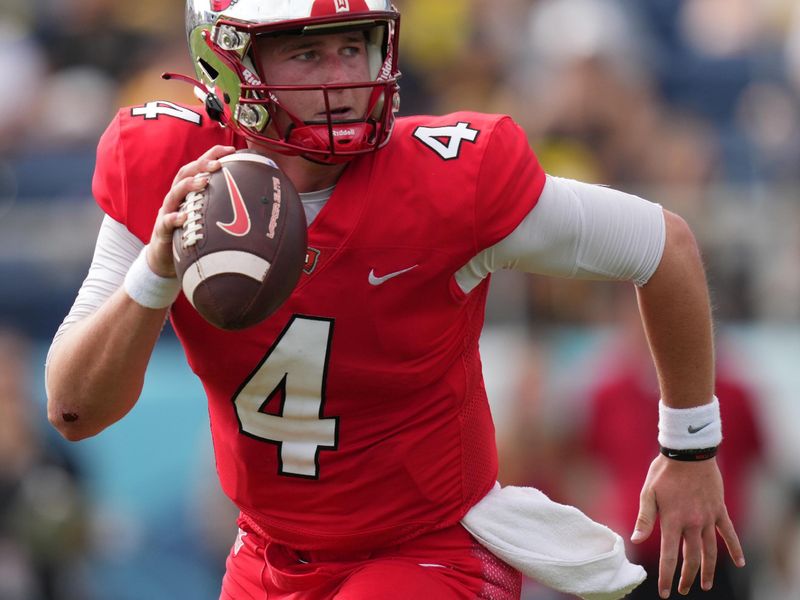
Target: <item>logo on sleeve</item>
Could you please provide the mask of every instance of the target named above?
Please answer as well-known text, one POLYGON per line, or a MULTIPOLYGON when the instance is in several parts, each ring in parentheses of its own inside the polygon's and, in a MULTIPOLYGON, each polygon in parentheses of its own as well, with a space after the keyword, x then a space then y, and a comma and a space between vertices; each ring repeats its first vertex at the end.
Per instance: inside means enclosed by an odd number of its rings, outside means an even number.
POLYGON ((470 123, 460 121, 455 125, 432 127, 420 126, 414 131, 413 136, 428 147, 445 160, 451 160, 459 157, 463 142, 475 143, 480 132, 470 127, 470 123))

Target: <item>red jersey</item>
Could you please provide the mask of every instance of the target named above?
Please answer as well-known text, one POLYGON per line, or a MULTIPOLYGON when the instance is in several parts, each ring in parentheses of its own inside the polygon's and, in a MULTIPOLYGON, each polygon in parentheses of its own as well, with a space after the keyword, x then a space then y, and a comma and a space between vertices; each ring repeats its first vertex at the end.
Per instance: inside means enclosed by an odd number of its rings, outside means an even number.
MULTIPOLYGON (((366 549, 407 539, 425 531, 455 524, 495 483, 497 467, 494 431, 482 378, 478 345, 489 279, 465 295, 453 275, 476 254, 507 236, 536 204, 545 179, 521 129, 507 117, 458 112, 447 116, 399 118, 390 143, 378 152, 353 159, 346 168, 329 200, 310 228, 307 269, 288 301, 263 323, 242 331, 222 331, 205 322, 181 294, 171 310, 171 322, 207 395, 218 474, 225 493, 271 538, 299 549, 366 549)), ((184 106, 153 102, 143 107, 122 110, 101 139, 93 188, 100 207, 144 242, 148 241, 157 212, 179 167, 193 160, 214 144, 245 145, 228 131, 184 106)))

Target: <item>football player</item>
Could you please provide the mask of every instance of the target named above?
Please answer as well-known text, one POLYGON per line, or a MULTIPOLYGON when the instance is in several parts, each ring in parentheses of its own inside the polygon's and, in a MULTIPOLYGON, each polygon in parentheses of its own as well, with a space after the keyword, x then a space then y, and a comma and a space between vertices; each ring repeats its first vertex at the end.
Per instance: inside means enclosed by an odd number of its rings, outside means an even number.
POLYGON ((722 481, 713 455, 722 435, 713 388, 711 317, 705 277, 694 238, 684 220, 652 203, 615 190, 545 175, 519 126, 509 117, 466 112, 439 116, 397 118, 399 15, 388 0, 188 0, 188 40, 202 107, 157 101, 121 110, 100 140, 92 190, 105 214, 90 272, 52 344, 47 367, 48 412, 51 423, 70 441, 93 436, 123 417, 137 402, 149 358, 168 316, 207 395, 218 472, 223 489, 241 510, 239 535, 229 556, 220 598, 518 598, 521 574, 477 543, 460 522, 495 486, 497 461, 493 427, 482 379, 478 343, 491 272, 506 267, 546 275, 628 281, 634 283, 662 389, 661 446, 643 488, 633 541, 646 539, 660 518, 662 531, 659 589, 668 596, 682 547, 679 590, 686 591, 699 574, 703 589, 712 586, 719 531, 737 565, 745 560, 724 505, 722 481), (171 245, 173 231, 185 222, 177 207, 189 192, 202 190, 222 157, 246 146, 270 156, 301 191, 308 222, 308 261, 300 282, 286 303, 262 324, 237 332, 217 329, 203 320, 179 291, 171 245))

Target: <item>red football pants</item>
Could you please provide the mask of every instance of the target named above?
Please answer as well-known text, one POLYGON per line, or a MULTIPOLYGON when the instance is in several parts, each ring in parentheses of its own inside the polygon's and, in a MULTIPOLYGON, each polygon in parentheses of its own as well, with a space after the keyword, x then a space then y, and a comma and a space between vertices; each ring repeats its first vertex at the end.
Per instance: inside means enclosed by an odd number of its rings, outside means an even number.
POLYGON ((353 554, 334 556, 329 553, 299 552, 264 539, 240 521, 239 535, 227 559, 220 600, 404 600, 424 598, 439 600, 519 600, 521 591, 521 574, 481 547, 460 525, 420 536, 404 543, 359 556, 353 554))

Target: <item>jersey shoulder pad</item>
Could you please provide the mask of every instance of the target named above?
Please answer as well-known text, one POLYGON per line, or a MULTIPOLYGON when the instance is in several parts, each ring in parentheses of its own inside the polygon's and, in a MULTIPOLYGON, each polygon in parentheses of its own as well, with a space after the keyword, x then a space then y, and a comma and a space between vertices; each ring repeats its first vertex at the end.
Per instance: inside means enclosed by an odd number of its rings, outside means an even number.
POLYGON ((141 105, 122 108, 101 137, 97 150, 97 157, 92 186, 95 199, 106 214, 127 226, 130 231, 145 242, 148 238, 157 212, 179 168, 197 158, 214 144, 233 144, 233 134, 203 114, 201 106, 192 106, 165 101, 153 101, 141 105))
POLYGON ((475 250, 479 251, 495 243, 510 233, 537 202, 544 184, 545 174, 531 148, 525 131, 507 115, 478 113, 465 111, 439 116, 419 116, 398 119, 397 128, 389 145, 395 144, 386 162, 404 165, 404 173, 414 173, 441 203, 458 204, 458 209, 475 217, 474 236, 477 242, 475 250), (466 207, 466 201, 472 202, 472 207, 466 207))
POLYGON ((141 105, 122 108, 118 114, 120 133, 120 141, 125 147, 127 161, 136 164, 140 161, 144 164, 163 164, 165 167, 177 162, 179 166, 197 158, 196 149, 200 147, 204 149, 216 143, 224 143, 232 139, 232 134, 217 122, 210 119, 204 112, 202 106, 193 106, 163 101, 154 101, 141 105))
POLYGON ((511 118, 506 115, 475 112, 471 111, 461 111, 440 115, 420 115, 401 117, 397 119, 395 127, 400 130, 406 129, 407 130, 419 127, 442 127, 456 124, 460 122, 465 122, 472 126, 481 130, 491 129, 496 123, 504 119, 511 118))
MULTIPOLYGON (((480 161, 487 150, 496 131, 506 128, 501 126, 507 122, 513 124, 512 118, 502 115, 462 111, 439 116, 424 116, 406 117, 398 119, 390 146, 394 152, 413 155, 417 154, 430 158, 437 156, 446 161, 462 160, 456 162, 467 163, 474 160, 480 161)), ((508 135, 504 130, 502 135, 508 135)))

